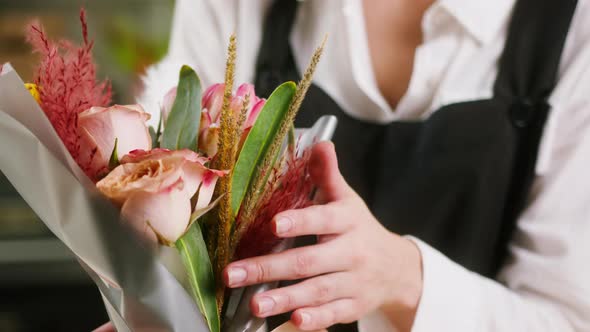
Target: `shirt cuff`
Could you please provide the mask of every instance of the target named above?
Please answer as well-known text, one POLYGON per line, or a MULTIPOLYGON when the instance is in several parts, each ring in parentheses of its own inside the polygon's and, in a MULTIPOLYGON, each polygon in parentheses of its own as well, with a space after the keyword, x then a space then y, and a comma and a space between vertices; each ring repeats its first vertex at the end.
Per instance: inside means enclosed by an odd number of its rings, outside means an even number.
POLYGON ((417 245, 422 255, 423 277, 423 290, 412 330, 412 332, 435 331, 480 331, 481 319, 477 316, 482 313, 479 300, 481 291, 476 282, 480 277, 455 263, 436 250, 415 237, 406 237, 417 245))
POLYGON ((393 332, 398 331, 392 325, 389 321, 388 317, 380 310, 377 309, 369 313, 360 319, 357 324, 358 332, 393 332))

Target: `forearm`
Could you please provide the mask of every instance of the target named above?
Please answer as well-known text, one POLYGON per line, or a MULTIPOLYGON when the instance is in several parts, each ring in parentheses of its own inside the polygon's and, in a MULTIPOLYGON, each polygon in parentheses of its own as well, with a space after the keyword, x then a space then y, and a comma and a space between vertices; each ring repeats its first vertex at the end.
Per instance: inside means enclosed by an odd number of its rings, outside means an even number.
MULTIPOLYGON (((410 330, 416 332, 439 330, 444 331, 560 331, 584 331, 590 328, 587 312, 584 319, 584 300, 580 294, 563 294, 558 298, 553 295, 545 294, 534 289, 538 284, 528 289, 510 289, 495 281, 471 272, 451 261, 430 247, 416 240, 421 250, 423 261, 423 284, 422 295, 416 312, 393 312, 382 309, 360 321, 359 326, 361 332, 394 330, 399 331, 408 331, 407 319, 413 318, 413 326, 410 330), (396 315, 409 315, 403 318, 396 315), (386 321, 392 324, 386 327, 386 321)), ((545 288, 556 287, 550 285, 542 274, 531 272, 528 277, 531 283, 545 283, 545 288)))
POLYGON ((404 252, 401 256, 406 258, 402 264, 400 270, 404 272, 399 275, 399 271, 393 271, 398 275, 399 285, 392 289, 390 296, 391 300, 383 304, 379 309, 390 323, 400 332, 411 331, 416 316, 423 290, 423 274, 422 259, 420 251, 417 245, 412 240, 406 240, 405 245, 400 245, 399 250, 404 252))

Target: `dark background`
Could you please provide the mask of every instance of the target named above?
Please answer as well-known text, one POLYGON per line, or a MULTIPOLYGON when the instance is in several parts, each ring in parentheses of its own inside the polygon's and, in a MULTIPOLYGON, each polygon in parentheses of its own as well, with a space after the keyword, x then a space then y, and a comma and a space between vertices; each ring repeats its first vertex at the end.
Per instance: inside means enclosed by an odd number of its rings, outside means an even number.
MULTIPOLYGON (((90 331, 103 323, 108 319, 98 291, 70 253, 44 226, 0 172, 0 332, 15 332, 90 331)), ((157 61, 166 53, 173 8, 173 0, 95 0, 91 1, 59 0, 0 0, 0 63, 10 62, 25 81, 30 81, 38 60, 24 40, 24 32, 28 24, 35 18, 39 19, 52 39, 65 38, 80 42, 81 32, 78 17, 79 7, 84 6, 88 10, 89 32, 96 42, 95 57, 99 67, 99 77, 111 79, 114 91, 114 102, 121 104, 133 103, 134 97, 141 88, 139 77, 148 65, 157 61)))

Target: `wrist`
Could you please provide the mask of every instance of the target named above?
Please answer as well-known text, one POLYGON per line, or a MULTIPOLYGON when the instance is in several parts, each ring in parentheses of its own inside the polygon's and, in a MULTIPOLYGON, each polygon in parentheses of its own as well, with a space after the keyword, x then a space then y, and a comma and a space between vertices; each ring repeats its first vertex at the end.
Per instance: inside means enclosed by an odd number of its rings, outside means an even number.
POLYGON ((397 259, 399 261, 391 265, 397 267, 392 272, 396 274, 389 296, 379 309, 385 314, 393 325, 400 331, 410 331, 412 327, 419 305, 423 287, 422 266, 422 259, 420 251, 417 245, 412 241, 408 239, 400 237, 394 234, 396 238, 394 243, 398 243, 395 248, 398 252, 397 259))

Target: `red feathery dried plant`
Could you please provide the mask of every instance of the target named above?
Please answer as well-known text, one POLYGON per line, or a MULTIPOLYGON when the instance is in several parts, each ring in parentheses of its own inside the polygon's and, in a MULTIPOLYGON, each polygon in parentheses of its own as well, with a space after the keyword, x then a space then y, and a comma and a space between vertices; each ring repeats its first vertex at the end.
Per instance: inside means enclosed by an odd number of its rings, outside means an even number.
MULTIPOLYGON (((268 186, 272 190, 266 190, 264 195, 261 198, 259 211, 255 214, 256 216, 240 240, 235 255, 237 260, 261 255, 269 253, 276 245, 280 243, 280 238, 276 237, 272 231, 270 223, 274 216, 281 212, 294 209, 301 209, 312 205, 311 195, 314 187, 308 171, 308 166, 311 154, 310 149, 307 149, 302 156, 297 158, 289 157, 286 164, 286 170, 274 169, 268 186)), ((240 218, 238 215, 237 221, 239 224, 240 218)))
POLYGON ((98 82, 96 76, 96 66, 93 61, 92 52, 94 42, 88 38, 88 31, 85 11, 81 8, 80 15, 80 20, 82 28, 83 44, 78 46, 69 41, 63 40, 57 42, 49 40, 42 26, 37 22, 32 23, 27 31, 27 40, 35 53, 39 53, 42 57, 33 81, 38 87, 40 98, 40 105, 68 150, 84 171, 88 172, 88 166, 81 163, 78 128, 78 114, 94 106, 108 106, 111 100, 111 87, 108 81, 98 82))

